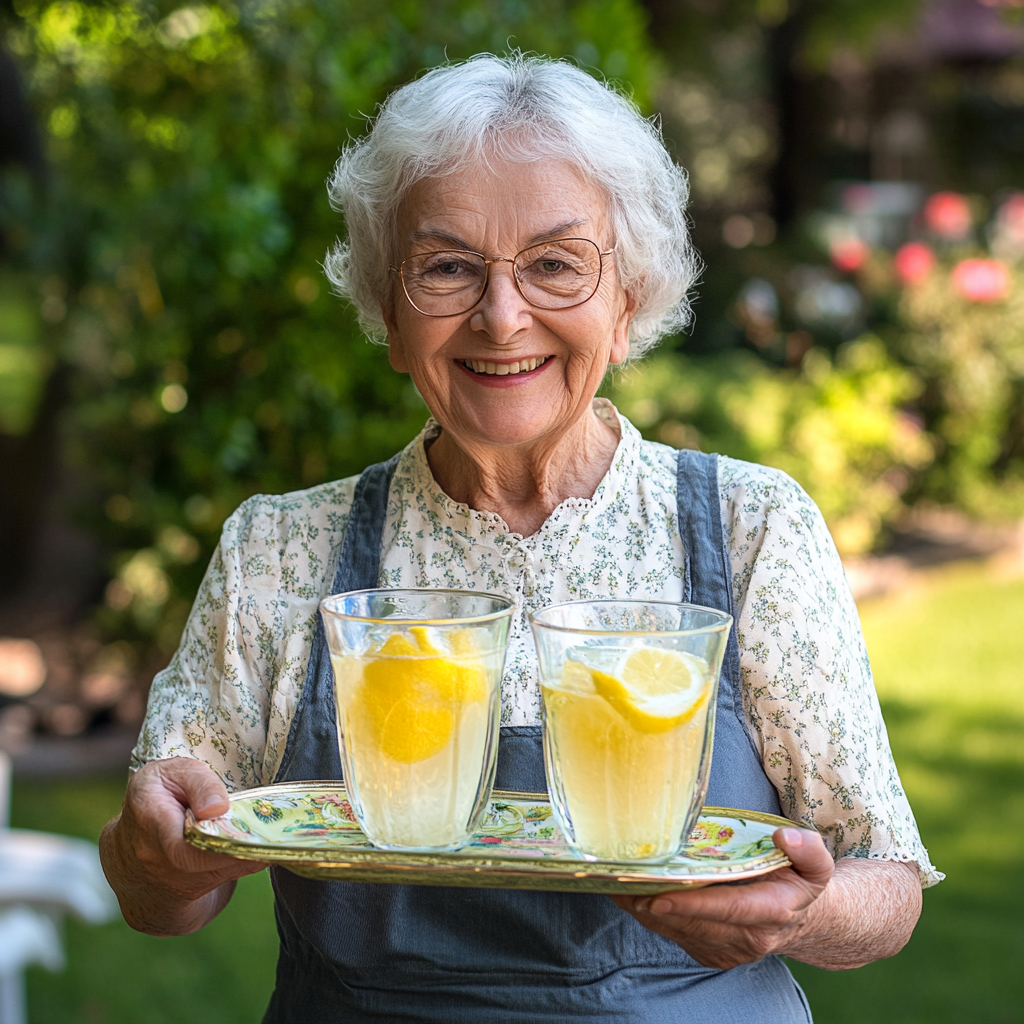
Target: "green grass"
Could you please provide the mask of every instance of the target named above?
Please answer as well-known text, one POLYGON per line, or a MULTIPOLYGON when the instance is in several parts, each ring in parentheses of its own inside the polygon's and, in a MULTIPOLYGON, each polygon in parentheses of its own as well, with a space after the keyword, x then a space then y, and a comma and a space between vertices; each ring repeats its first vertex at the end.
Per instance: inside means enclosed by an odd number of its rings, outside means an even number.
POLYGON ((893 1024, 1019 1024, 1024 1018, 1024 769, 1024 579, 998 579, 976 568, 946 571, 902 593, 862 606, 862 618, 893 750, 932 861, 948 878, 925 893, 923 917, 909 944, 897 957, 852 972, 830 973, 796 964, 792 967, 808 995, 819 1024, 883 1021, 893 1024))
MULTIPOLYGON (((862 613, 893 748, 933 862, 949 877, 926 894, 923 918, 911 942, 899 956, 852 972, 831 973, 793 964, 821 1024, 1020 1024, 1024 1015, 1024 757, 1024 579, 998 579, 976 567, 942 572, 898 595, 863 606, 862 613)), ((120 921, 100 928, 67 923, 68 968, 64 973, 29 972, 30 1024, 229 1024, 259 1021, 272 987, 276 948, 269 883, 263 874, 243 879, 231 904, 215 922, 195 936, 158 940, 136 934, 120 921)), ((108 782, 18 783, 14 793, 13 824, 23 827, 52 829, 93 838, 119 807, 121 780, 108 782)))
MULTIPOLYGON (((33 968, 28 973, 29 1024, 251 1024, 261 1019, 273 987, 277 948, 269 880, 266 872, 241 879, 231 902, 217 919, 196 935, 158 940, 132 931, 122 920, 94 928, 69 919, 65 929, 68 969, 56 974, 33 968)), ((125 782, 121 780, 16 784, 12 809, 12 824, 18 827, 53 830, 95 839, 104 823, 118 812, 125 782)))

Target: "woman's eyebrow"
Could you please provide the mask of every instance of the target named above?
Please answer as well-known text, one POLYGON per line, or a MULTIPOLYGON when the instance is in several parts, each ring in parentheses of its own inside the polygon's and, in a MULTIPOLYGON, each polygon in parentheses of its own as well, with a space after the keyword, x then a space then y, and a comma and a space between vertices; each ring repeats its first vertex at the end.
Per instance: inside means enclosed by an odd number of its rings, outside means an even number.
POLYGON ((410 236, 410 242, 429 241, 439 241, 447 243, 456 249, 471 251, 475 251, 471 245, 463 239, 438 230, 427 230, 425 231, 415 231, 410 236))
POLYGON ((529 240, 527 244, 528 247, 535 244, 563 236, 565 232, 589 223, 587 219, 583 218, 579 218, 564 222, 546 231, 539 233, 529 240))
MULTIPOLYGON (((417 230, 410 235, 410 242, 435 241, 442 242, 457 250, 476 251, 472 245, 463 239, 443 231, 432 230, 417 230)), ((588 223, 586 218, 577 218, 557 225, 534 236, 526 242, 526 247, 563 236, 566 232, 588 223)))

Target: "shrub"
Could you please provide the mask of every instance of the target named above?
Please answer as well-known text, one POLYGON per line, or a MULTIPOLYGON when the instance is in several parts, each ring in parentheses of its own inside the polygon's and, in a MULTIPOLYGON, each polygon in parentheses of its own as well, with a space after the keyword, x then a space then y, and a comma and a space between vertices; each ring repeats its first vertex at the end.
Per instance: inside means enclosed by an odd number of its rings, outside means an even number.
POLYGON ((903 411, 904 405, 917 396, 921 387, 912 373, 896 364, 876 337, 867 336, 840 347, 834 361, 818 347, 806 354, 799 369, 774 370, 752 355, 738 353, 715 359, 693 359, 665 352, 620 375, 609 392, 616 405, 649 437, 677 447, 696 447, 783 469, 801 483, 820 507, 843 554, 863 553, 876 544, 883 528, 902 508, 901 498, 916 475, 931 462, 934 445, 915 417, 903 411))

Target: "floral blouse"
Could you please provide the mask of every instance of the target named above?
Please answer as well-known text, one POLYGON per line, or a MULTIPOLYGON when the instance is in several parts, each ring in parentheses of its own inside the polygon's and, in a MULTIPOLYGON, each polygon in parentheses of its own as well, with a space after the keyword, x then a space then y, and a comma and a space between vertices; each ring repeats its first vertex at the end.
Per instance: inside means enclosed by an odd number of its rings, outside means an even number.
MULTIPOLYGON (((917 862, 924 886, 943 878, 930 864, 892 758, 856 611, 838 554, 817 508, 799 485, 780 471, 723 457, 719 461, 720 498, 732 573, 746 721, 787 817, 819 830, 835 855, 917 862)), ((132 765, 182 755, 204 760, 234 789, 269 784, 276 775, 303 684, 319 600, 330 592, 356 482, 354 477, 279 496, 255 495, 229 517, 173 660, 155 679, 132 765)), ((595 411, 621 435, 612 464, 591 498, 569 498, 528 538, 512 532, 498 514, 476 511, 451 499, 435 484, 424 447, 440 430, 434 421, 401 453, 391 487, 382 542, 380 585, 477 589, 507 595, 516 603, 502 685, 502 725, 536 724, 540 711, 537 666, 526 615, 552 602, 608 597, 682 600, 683 549, 677 526, 675 451, 645 439, 604 400, 595 400, 595 411)))

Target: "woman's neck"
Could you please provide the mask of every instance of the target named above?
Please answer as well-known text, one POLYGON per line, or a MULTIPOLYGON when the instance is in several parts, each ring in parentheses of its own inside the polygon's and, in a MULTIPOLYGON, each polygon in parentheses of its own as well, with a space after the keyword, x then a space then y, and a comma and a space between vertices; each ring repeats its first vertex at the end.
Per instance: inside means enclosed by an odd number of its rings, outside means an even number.
POLYGON ((589 409, 575 425, 554 440, 542 439, 527 445, 505 446, 481 444, 456 438, 444 429, 427 450, 427 459, 436 482, 451 498, 476 510, 499 514, 513 532, 528 536, 536 532, 557 506, 569 498, 591 498, 610 465, 619 441, 618 432, 589 409))

